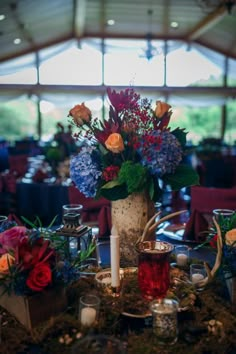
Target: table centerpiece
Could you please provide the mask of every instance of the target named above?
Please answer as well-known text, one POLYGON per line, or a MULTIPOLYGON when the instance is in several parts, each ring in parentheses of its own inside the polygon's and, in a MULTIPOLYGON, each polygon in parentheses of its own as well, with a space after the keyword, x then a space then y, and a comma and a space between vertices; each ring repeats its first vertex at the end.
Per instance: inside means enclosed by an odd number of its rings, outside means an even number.
MULTIPOLYGON (((110 102, 108 117, 101 119, 93 116, 91 110, 83 103, 74 106, 69 112, 68 116, 72 125, 75 139, 79 140, 80 146, 79 152, 71 158, 70 176, 72 180, 81 192, 87 197, 98 198, 102 196, 111 201, 112 224, 116 229, 120 237, 121 256, 131 262, 136 255, 134 249, 137 238, 142 234, 144 228, 148 221, 155 213, 154 203, 161 200, 163 186, 170 185, 173 191, 178 190, 184 187, 198 184, 198 175, 192 167, 183 163, 186 141, 186 133, 184 129, 178 128, 171 130, 169 124, 172 113, 170 104, 157 100, 156 106, 152 108, 152 101, 146 98, 142 98, 134 89, 128 88, 119 92, 108 88, 107 93, 110 102)), ((155 232, 148 237, 155 240, 155 232)))
POLYGON ((5 221, 1 224, 0 235, 0 305, 13 315, 19 322, 29 330, 53 316, 62 312, 66 309, 67 303, 66 288, 80 277, 80 267, 83 261, 91 255, 95 248, 92 244, 85 250, 79 252, 77 256, 72 259, 68 254, 67 243, 64 237, 59 236, 54 232, 50 231, 50 225, 48 229, 38 227, 30 222, 31 228, 24 226, 19 226, 14 222, 5 221))
POLYGON ((236 211, 230 215, 226 217, 220 214, 216 223, 215 217, 213 217, 213 224, 207 232, 208 234, 205 242, 196 247, 198 249, 204 246, 208 245, 212 249, 217 251, 216 258, 216 269, 220 274, 224 276, 229 293, 230 298, 233 305, 236 305, 236 211))

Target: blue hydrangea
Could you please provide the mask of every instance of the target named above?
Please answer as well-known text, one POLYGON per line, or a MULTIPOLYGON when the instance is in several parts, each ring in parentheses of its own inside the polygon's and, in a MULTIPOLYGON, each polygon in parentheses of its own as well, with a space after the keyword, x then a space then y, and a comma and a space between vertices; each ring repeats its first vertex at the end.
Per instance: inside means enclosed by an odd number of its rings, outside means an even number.
POLYGON ((79 272, 75 266, 74 268, 68 260, 65 260, 62 264, 62 266, 58 269, 54 275, 55 277, 55 281, 62 282, 65 284, 69 284, 74 281, 78 279, 80 276, 79 272))
POLYGON ((170 174, 175 172, 176 168, 182 160, 183 152, 180 144, 177 138, 172 134, 168 131, 160 132, 162 131, 156 131, 152 133, 152 140, 156 140, 157 143, 152 142, 147 148, 145 141, 141 142, 141 146, 138 151, 141 158, 141 164, 149 169, 150 173, 158 178, 166 174, 170 174), (159 142, 158 136, 161 138, 161 145, 159 142))
POLYGON ((81 192, 87 197, 95 197, 97 190, 100 178, 102 174, 101 167, 100 158, 98 152, 94 146, 84 146, 77 155, 72 158, 70 166, 70 175, 72 180, 76 185, 81 192))

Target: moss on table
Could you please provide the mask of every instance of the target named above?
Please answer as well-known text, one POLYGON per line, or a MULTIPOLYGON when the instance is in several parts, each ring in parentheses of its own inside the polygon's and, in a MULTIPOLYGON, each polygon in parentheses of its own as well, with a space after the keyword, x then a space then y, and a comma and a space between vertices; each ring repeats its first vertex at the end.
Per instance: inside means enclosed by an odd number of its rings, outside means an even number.
MULTIPOLYGON (((64 354, 71 353, 71 348, 79 339, 85 336, 89 333, 97 334, 101 333, 121 339, 126 345, 128 354, 174 354, 196 354, 202 353, 213 354, 232 354, 236 352, 236 317, 231 305, 224 297, 224 287, 219 279, 208 285, 206 289, 198 294, 198 299, 195 305, 190 310, 180 314, 179 321, 179 341, 173 346, 160 346, 155 336, 153 335, 151 326, 134 330, 128 326, 125 328, 124 319, 121 318, 120 313, 124 305, 122 297, 115 297, 110 293, 103 290, 97 287, 92 276, 87 278, 81 278, 68 289, 68 307, 66 312, 37 327, 30 334, 11 316, 2 309, 0 311, 2 318, 2 327, 0 353, 11 354, 32 353, 34 347, 36 354, 52 354, 56 353, 64 354), (87 329, 81 328, 76 315, 78 308, 78 300, 80 296, 88 292, 96 294, 101 297, 101 305, 99 321, 92 329, 87 329), (223 325, 225 336, 215 336, 208 333, 196 334, 190 338, 187 336, 189 328, 206 328, 207 322, 212 319, 220 321, 223 325)), ((135 285, 133 283, 133 290, 136 291, 135 285)), ((134 301, 131 296, 130 302, 134 301)), ((130 294, 132 295, 132 286, 130 294)), ((82 347, 80 353, 83 353, 82 347)))

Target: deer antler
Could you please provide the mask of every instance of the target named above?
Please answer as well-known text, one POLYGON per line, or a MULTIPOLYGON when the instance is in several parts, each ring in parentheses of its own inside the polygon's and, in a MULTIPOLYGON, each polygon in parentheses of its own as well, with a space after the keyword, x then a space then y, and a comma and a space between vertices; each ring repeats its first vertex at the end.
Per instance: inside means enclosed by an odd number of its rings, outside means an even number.
POLYGON ((145 240, 146 236, 152 232, 156 229, 158 225, 162 224, 163 222, 172 218, 185 212, 186 212, 186 210, 182 210, 182 211, 175 212, 168 215, 160 219, 156 222, 153 225, 153 223, 157 216, 161 215, 161 211, 160 211, 153 216, 147 223, 144 229, 143 233, 139 239, 137 243, 142 242, 145 240))
POLYGON ((207 277, 197 283, 197 287, 205 287, 206 285, 207 284, 212 281, 215 275, 221 264, 222 256, 222 247, 223 247, 221 230, 219 225, 216 220, 214 216, 213 219, 213 221, 216 228, 217 234, 217 253, 215 261, 215 263, 212 269, 211 270, 206 262, 204 262, 204 265, 207 273, 207 277))

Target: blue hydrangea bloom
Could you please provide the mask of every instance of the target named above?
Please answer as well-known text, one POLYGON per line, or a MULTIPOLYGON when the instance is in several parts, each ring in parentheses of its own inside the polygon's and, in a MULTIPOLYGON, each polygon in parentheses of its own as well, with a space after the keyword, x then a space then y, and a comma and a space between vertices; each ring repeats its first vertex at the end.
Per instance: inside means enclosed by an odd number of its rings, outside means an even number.
POLYGON ((141 142, 141 147, 137 150, 141 158, 141 164, 149 169, 150 173, 158 178, 159 178, 166 174, 170 174, 175 172, 177 166, 178 166, 182 159, 183 152, 180 144, 177 138, 167 130, 163 132, 159 131, 152 132, 152 138, 156 138, 157 143, 152 143, 147 147, 145 142, 141 142), (161 137, 161 144, 158 143, 159 137, 161 137))
POLYGON ((79 153, 71 159, 70 168, 70 175, 72 180, 76 185, 81 192, 87 197, 95 197, 97 190, 100 178, 102 174, 101 167, 100 158, 98 152, 94 146, 86 146, 88 145, 82 147, 79 153))

